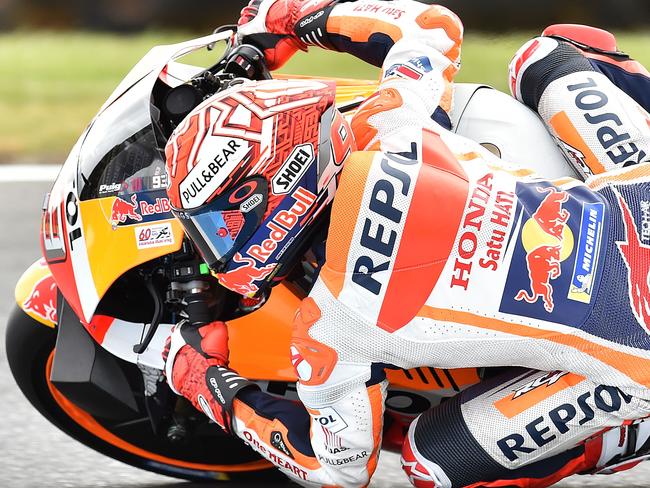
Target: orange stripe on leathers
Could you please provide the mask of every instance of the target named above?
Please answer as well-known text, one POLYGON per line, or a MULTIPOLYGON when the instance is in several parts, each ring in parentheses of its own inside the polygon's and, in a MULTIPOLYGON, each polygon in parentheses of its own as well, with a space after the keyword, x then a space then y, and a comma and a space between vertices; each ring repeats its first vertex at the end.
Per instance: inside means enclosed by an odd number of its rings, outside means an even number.
POLYGON ((549 123, 552 127, 559 138, 566 143, 578 150, 584 155, 586 163, 594 174, 602 173, 606 170, 602 164, 591 150, 569 118, 565 111, 561 111, 551 117, 549 123))
POLYGON ((381 390, 381 386, 378 384, 370 386, 367 390, 372 414, 372 424, 373 442, 374 448, 368 460, 367 469, 369 479, 377 468, 378 454, 381 447, 381 441, 383 426, 383 396, 381 390))
POLYGON ((582 376, 570 373, 563 376, 557 381, 549 386, 543 384, 538 387, 515 398, 513 393, 495 402, 494 405, 505 417, 511 418, 519 414, 540 403, 553 395, 570 387, 578 384, 586 378, 582 376))
POLYGON ((395 43, 402 38, 402 32, 400 28, 393 24, 387 22, 364 17, 344 16, 330 16, 327 22, 326 29, 329 34, 337 34, 349 37, 352 42, 367 42, 372 34, 379 33, 388 35, 395 43))
POLYGON ((452 61, 456 61, 460 56, 461 46, 463 38, 463 26, 459 17, 450 10, 445 7, 437 5, 434 5, 417 16, 416 22, 422 29, 431 29, 440 28, 444 30, 447 35, 455 44, 444 54, 452 61))
POLYGON ((332 207, 331 219, 326 248, 326 262, 321 271, 320 277, 335 298, 339 296, 345 282, 347 260, 359 213, 366 183, 375 152, 356 152, 351 154, 344 166, 332 207))
POLYGON ((369 150, 368 144, 377 136, 378 131, 369 121, 370 117, 386 111, 401 107, 403 104, 403 99, 397 90, 392 88, 385 88, 377 91, 366 100, 362 104, 354 115, 351 122, 351 127, 357 146, 360 150, 369 150))
POLYGON ((549 341, 558 344, 569 347, 592 357, 624 374, 637 383, 646 387, 650 387, 650 360, 607 347, 576 336, 537 328, 481 316, 465 312, 425 306, 419 311, 418 316, 440 321, 454 322, 479 328, 497 331, 517 336, 549 341))
POLYGON ((422 143, 423 149, 423 163, 416 180, 410 182, 414 187, 412 200, 407 214, 401 218, 405 220, 401 239, 390 279, 388 283, 378 318, 378 326, 386 331, 393 332, 404 326, 415 316, 431 293, 451 253, 466 202, 469 187, 466 175, 454 156, 437 134, 425 130, 422 143))
POLYGON ((602 175, 591 177, 586 182, 587 186, 593 190, 597 190, 609 183, 635 183, 635 180, 647 180, 650 175, 650 163, 643 163, 638 165, 628 167, 624 169, 606 173, 602 175))

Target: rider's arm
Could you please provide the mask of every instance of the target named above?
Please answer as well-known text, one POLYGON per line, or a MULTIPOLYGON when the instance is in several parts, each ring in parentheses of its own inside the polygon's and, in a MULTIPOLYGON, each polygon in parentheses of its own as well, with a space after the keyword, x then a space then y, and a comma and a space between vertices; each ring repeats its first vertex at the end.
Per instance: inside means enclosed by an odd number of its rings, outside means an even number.
POLYGON ((447 8, 437 5, 427 5, 409 0, 398 0, 390 2, 368 1, 346 2, 326 7, 297 22, 294 33, 305 44, 316 45, 352 54, 369 63, 382 67, 383 75, 379 90, 365 102, 354 116, 352 125, 358 149, 378 149, 400 152, 405 150, 403 133, 410 127, 417 130, 430 125, 432 119, 446 128, 451 128, 447 114, 452 102, 452 80, 459 68, 463 28, 460 19, 447 8))
MULTIPOLYGON (((370 64, 384 67, 384 83, 390 78, 400 77, 422 82, 415 85, 424 104, 412 105, 417 111, 427 110, 426 118, 432 116, 439 106, 448 113, 451 106, 451 82, 459 68, 463 28, 460 19, 447 8, 437 5, 428 5, 412 0, 379 1, 375 0, 344 1, 320 0, 254 0, 240 18, 239 41, 253 43, 262 48, 270 68, 276 69, 284 64, 299 48, 305 50, 311 45, 351 54, 370 64)), ((440 121, 447 117, 439 112, 440 121)), ((380 103, 390 101, 381 98, 380 103)), ((399 82, 394 88, 401 89, 399 82)))
POLYGON ((217 321, 197 328, 186 323, 178 325, 170 336, 164 352, 165 372, 170 388, 177 394, 183 396, 227 432, 238 436, 287 475, 306 486, 361 486, 366 484, 376 465, 381 436, 385 380, 382 368, 374 368, 374 377, 370 365, 338 361, 337 355, 309 337, 308 330, 319 318, 318 307, 307 298, 296 318, 291 350, 292 360, 301 377, 301 386, 313 389, 308 410, 300 402, 275 397, 260 390, 259 386, 228 368, 228 335, 226 323, 217 321))

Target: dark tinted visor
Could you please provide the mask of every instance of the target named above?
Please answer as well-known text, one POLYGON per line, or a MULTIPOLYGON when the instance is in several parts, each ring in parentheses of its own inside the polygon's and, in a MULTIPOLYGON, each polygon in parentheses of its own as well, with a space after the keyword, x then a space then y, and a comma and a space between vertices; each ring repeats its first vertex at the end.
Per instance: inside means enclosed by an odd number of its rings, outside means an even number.
POLYGON ((209 203, 195 209, 172 210, 182 224, 186 233, 198 250, 207 264, 215 270, 230 260, 235 253, 248 241, 259 227, 267 206, 268 185, 265 179, 260 177, 255 177, 240 184, 233 190, 227 192, 209 203))

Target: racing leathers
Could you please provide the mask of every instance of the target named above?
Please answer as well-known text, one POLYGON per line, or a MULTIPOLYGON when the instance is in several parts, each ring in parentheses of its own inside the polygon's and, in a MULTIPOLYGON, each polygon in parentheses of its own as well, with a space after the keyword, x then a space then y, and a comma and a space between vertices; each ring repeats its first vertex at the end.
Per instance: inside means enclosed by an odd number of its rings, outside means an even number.
MULTIPOLYGON (((507 165, 476 143, 452 133, 446 113, 451 106, 452 80, 459 66, 462 24, 447 8, 405 1, 322 2, 296 23, 295 32, 302 43, 346 51, 383 68, 379 90, 362 104, 351 122, 358 148, 345 164, 332 209, 325 263, 315 284, 296 315, 290 354, 299 379, 298 393, 304 406, 273 398, 223 368, 212 367, 213 398, 200 406, 209 412, 215 402, 227 407, 230 417, 211 415, 294 479, 308 486, 362 486, 367 484, 378 462, 387 382, 383 368, 517 366, 468 390, 420 416, 411 426, 403 450, 403 467, 415 486, 545 486, 573 473, 595 470, 643 453, 650 433, 642 418, 650 414, 650 290, 647 283, 650 260, 650 166, 650 129, 648 112, 604 75, 579 63, 568 71, 553 66, 539 70, 547 88, 529 96, 535 62, 553 58, 550 48, 519 63, 513 85, 517 96, 539 109, 550 128, 557 113, 565 112, 557 138, 580 152, 585 173, 621 168, 583 182, 569 178, 551 182, 517 166, 507 165), (598 143, 620 159, 607 161, 598 150, 598 143), (234 380, 236 395, 225 394, 234 380)), ((171 361, 184 350, 172 347, 171 361)), ((554 37, 556 45, 573 45, 554 37)))

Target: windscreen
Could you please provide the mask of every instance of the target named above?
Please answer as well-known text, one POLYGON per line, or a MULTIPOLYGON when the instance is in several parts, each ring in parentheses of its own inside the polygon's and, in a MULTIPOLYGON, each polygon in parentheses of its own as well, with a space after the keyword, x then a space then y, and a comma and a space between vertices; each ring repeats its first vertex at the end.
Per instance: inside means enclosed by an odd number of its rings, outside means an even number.
POLYGON ((151 85, 148 75, 137 83, 121 97, 108 106, 91 125, 81 147, 79 162, 80 182, 83 186, 80 195, 81 200, 105 197, 114 195, 166 188, 164 156, 156 141, 152 119, 152 108, 150 103, 151 85))
MULTIPOLYGON (((102 108, 87 130, 80 143, 78 158, 78 183, 80 200, 84 200, 156 190, 164 190, 167 186, 164 151, 160 142, 165 138, 157 137, 158 111, 152 104, 152 91, 164 68, 179 57, 202 48, 211 43, 228 39, 229 34, 227 32, 178 44, 153 48, 127 76, 102 108)), ((166 74, 166 82, 176 86, 184 80, 173 80, 166 74)), ((186 70, 189 76, 190 71, 195 74, 197 70, 186 70)))

